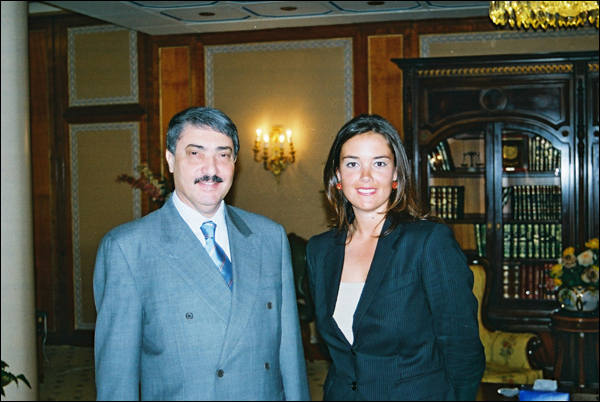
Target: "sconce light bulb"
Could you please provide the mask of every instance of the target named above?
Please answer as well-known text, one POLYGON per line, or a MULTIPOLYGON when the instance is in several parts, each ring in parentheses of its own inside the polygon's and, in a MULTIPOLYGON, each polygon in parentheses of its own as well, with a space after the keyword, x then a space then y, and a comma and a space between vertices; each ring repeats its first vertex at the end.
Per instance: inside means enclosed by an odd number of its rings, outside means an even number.
POLYGON ((269 138, 268 134, 265 134, 263 138, 263 140, 265 143, 265 144, 269 142, 269 138))
POLYGON ((282 133, 279 137, 280 144, 281 143, 283 143, 285 139, 285 137, 282 133))

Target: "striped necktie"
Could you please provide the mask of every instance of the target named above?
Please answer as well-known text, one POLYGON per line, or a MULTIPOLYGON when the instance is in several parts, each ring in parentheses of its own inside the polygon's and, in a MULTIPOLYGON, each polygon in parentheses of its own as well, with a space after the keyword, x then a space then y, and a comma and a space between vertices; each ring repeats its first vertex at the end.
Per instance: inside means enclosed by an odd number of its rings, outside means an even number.
POLYGON ((206 242, 205 246, 206 250, 213 261, 215 263, 230 289, 232 289, 232 284, 233 280, 232 275, 232 265, 224 250, 215 242, 214 235, 215 237, 216 224, 210 220, 202 224, 201 229, 204 235, 206 242))

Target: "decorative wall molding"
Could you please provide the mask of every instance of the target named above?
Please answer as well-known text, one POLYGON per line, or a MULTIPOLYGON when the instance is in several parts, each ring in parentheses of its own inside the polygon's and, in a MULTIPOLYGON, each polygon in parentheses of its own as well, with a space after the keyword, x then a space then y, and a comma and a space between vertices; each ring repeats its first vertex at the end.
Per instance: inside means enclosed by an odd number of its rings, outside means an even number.
POLYGON ((552 65, 547 65, 506 66, 482 68, 469 68, 447 69, 441 69, 419 70, 418 75, 422 77, 453 76, 496 75, 536 74, 571 73, 573 68, 572 64, 560 64, 552 65))
MULTIPOLYGON (((132 156, 132 169, 134 176, 139 177, 139 172, 135 169, 140 163, 139 123, 135 122, 130 122, 126 123, 109 123, 87 124, 78 124, 70 125, 71 193, 72 227, 73 259, 74 298, 75 310, 75 329, 80 330, 93 330, 96 323, 84 322, 83 315, 81 265, 81 247, 79 209, 79 173, 78 150, 78 135, 85 132, 90 131, 131 130, 132 156)), ((141 217, 141 197, 140 190, 133 190, 133 218, 137 219, 141 217)))
POLYGON ((205 98, 206 106, 210 107, 214 107, 214 99, 213 58, 215 54, 222 53, 250 52, 263 51, 272 51, 296 49, 309 49, 341 47, 344 51, 344 83, 345 115, 346 121, 350 120, 353 116, 353 80, 352 57, 352 38, 342 38, 338 39, 270 42, 248 44, 234 45, 205 46, 205 98))
POLYGON ((69 106, 90 106, 116 104, 139 103, 138 91, 138 60, 137 37, 137 32, 112 25, 100 25, 96 26, 68 28, 68 65, 69 87, 69 106), (129 59, 130 81, 130 89, 129 94, 117 97, 93 98, 77 98, 76 75, 76 67, 75 36, 80 35, 91 34, 116 31, 129 31, 129 59))
POLYGON ((479 42, 489 41, 491 43, 502 40, 539 39, 546 39, 570 37, 583 37, 598 36, 598 30, 593 27, 588 29, 551 30, 543 31, 523 31, 523 30, 504 32, 481 32, 448 34, 432 34, 419 36, 420 46, 420 57, 432 57, 430 53, 430 45, 438 43, 479 42))

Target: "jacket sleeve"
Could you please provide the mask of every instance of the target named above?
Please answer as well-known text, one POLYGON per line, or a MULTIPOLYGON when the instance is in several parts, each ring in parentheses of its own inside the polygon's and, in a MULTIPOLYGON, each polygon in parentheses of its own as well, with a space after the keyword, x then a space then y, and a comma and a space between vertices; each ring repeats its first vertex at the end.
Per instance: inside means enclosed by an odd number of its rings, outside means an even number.
POLYGON ((127 260, 121 249, 111 234, 105 236, 100 245, 95 265, 93 285, 97 316, 95 334, 95 370, 97 394, 97 400, 139 400, 140 366, 140 359, 142 336, 142 322, 143 316, 141 299, 127 260))
POLYGON ((289 243, 285 231, 281 227, 282 259, 282 294, 281 327, 280 366, 286 400, 290 401, 294 400, 307 401, 311 400, 309 389, 304 356, 297 309, 297 304, 294 279, 290 253, 289 243))
POLYGON ((436 342, 443 354, 446 374, 454 388, 457 400, 474 400, 485 368, 485 354, 479 335, 477 312, 478 308, 477 300, 472 292, 473 282, 473 275, 461 250, 450 229, 446 225, 436 224, 427 237, 423 251, 422 280, 433 317, 436 342))

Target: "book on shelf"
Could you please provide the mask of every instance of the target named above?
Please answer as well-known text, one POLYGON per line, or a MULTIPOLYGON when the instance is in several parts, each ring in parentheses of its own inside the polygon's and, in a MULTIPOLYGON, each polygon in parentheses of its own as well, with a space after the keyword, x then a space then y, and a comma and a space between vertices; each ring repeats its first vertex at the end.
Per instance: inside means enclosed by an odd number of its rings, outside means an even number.
POLYGON ((473 225, 474 229, 476 244, 477 253, 479 257, 486 257, 486 223, 477 223, 473 225))
POLYGON ((503 266, 503 297, 510 299, 556 300, 556 291, 553 280, 550 276, 550 273, 553 263, 523 264, 509 264, 505 263, 503 266))
POLYGON ((516 186, 503 188, 503 206, 504 204, 504 197, 510 195, 511 199, 512 217, 513 220, 560 220, 562 216, 562 192, 560 186, 550 185, 531 185, 529 186, 516 186))
POLYGON ((513 192, 513 187, 503 187, 502 190, 502 206, 505 207, 508 203, 512 196, 513 192))
POLYGON ((429 201, 431 212, 442 219, 449 220, 464 219, 464 186, 431 186, 430 189, 430 201, 429 201))
POLYGON ((429 153, 428 156, 430 167, 432 171, 454 171, 454 165, 451 153, 450 148, 446 140, 442 140, 436 147, 434 151, 429 153))
POLYGON ((528 141, 529 171, 555 171, 556 169, 560 169, 561 159, 560 151, 552 146, 551 142, 538 135, 528 139, 528 141))
POLYGON ((503 257, 506 259, 544 259, 559 258, 561 254, 562 244, 562 227, 560 224, 550 223, 543 224, 537 223, 507 223, 503 225, 503 257))

